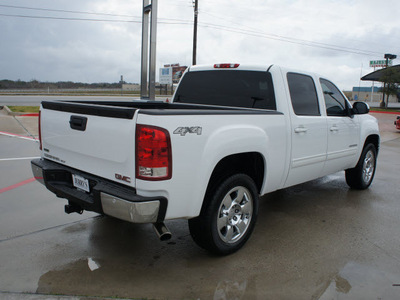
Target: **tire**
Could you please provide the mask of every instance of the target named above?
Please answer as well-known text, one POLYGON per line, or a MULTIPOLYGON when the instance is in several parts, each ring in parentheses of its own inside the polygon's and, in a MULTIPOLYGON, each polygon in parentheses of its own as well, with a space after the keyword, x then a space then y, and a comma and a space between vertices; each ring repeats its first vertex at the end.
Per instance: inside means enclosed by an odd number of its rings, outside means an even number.
POLYGON ((377 152, 375 146, 372 144, 367 144, 364 148, 361 155, 359 160, 355 168, 349 169, 345 171, 346 179, 347 184, 352 188, 361 190, 366 189, 370 186, 373 180, 375 174, 376 166, 377 152))
POLYGON ((258 212, 258 194, 256 186, 253 180, 248 176, 244 174, 236 174, 222 181, 222 183, 210 192, 208 191, 204 200, 205 204, 199 217, 188 220, 191 235, 195 242, 201 247, 216 254, 225 255, 235 252, 241 248, 249 238, 254 228, 258 212))

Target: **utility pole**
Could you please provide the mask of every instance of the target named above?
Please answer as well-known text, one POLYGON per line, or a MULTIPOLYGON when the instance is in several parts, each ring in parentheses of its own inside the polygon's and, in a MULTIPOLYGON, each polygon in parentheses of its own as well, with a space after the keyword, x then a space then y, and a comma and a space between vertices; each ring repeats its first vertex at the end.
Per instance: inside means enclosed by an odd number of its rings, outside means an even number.
POLYGON ((192 65, 196 65, 197 46, 197 32, 198 14, 198 0, 191 0, 194 1, 194 24, 193 43, 193 50, 192 65))

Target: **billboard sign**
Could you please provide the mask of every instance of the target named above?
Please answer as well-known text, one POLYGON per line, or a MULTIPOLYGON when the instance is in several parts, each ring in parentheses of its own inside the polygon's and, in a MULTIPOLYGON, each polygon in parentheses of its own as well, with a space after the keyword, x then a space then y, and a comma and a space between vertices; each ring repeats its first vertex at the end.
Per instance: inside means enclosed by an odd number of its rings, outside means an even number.
MULTIPOLYGON (((370 67, 382 67, 382 68, 386 67, 386 60, 373 60, 375 61, 370 61, 370 67)), ((393 62, 392 60, 388 60, 388 66, 392 66, 393 62)))
POLYGON ((166 67, 164 68, 160 68, 159 79, 159 83, 162 84, 167 84, 171 85, 172 83, 172 78, 173 74, 172 67, 166 67))

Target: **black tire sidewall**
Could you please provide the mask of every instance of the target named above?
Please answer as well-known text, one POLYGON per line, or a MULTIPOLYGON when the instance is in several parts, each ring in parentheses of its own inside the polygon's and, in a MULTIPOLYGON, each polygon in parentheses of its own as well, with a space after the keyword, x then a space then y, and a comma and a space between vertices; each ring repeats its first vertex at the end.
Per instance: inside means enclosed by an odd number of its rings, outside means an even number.
POLYGON ((346 180, 349 185, 351 188, 360 189, 367 189, 371 184, 374 178, 376 170, 377 156, 377 152, 376 147, 372 144, 367 144, 364 148, 361 155, 357 165, 356 167, 352 169, 346 170, 346 180), (366 156, 369 151, 372 151, 374 158, 374 168, 373 173, 370 180, 367 182, 364 181, 363 176, 363 167, 364 161, 366 156))
POLYGON ((207 213, 210 217, 210 226, 212 239, 216 252, 223 254, 227 254, 235 252, 243 246, 249 238, 254 228, 258 213, 258 192, 253 180, 248 176, 244 174, 236 174, 226 179, 215 191, 212 196, 208 205, 207 213), (240 186, 245 187, 250 192, 253 203, 252 202, 253 208, 252 217, 248 228, 243 236, 235 243, 226 243, 220 238, 217 227, 217 223, 220 206, 224 198, 230 190, 240 186))
POLYGON ((371 144, 369 144, 364 148, 362 158, 360 161, 360 179, 362 182, 362 186, 364 189, 369 187, 371 184, 373 180, 375 175, 376 167, 377 156, 375 146, 371 144), (366 183, 363 179, 362 172, 363 174, 363 165, 367 154, 370 150, 371 150, 373 154, 374 166, 373 173, 369 181, 367 182, 366 183))

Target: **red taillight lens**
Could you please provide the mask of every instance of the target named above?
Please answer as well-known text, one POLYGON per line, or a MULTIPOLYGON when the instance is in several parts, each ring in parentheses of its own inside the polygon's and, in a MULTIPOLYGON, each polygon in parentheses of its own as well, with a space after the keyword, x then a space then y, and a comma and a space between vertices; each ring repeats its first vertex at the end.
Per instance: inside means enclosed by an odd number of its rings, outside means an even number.
POLYGON ((38 130, 39 140, 40 146, 39 144, 39 149, 42 150, 42 144, 41 129, 41 111, 39 111, 38 124, 38 130))
POLYGON ((159 127, 144 125, 137 125, 136 130, 136 178, 144 180, 166 180, 172 178, 172 160, 170 136, 167 130, 159 127))
POLYGON ((222 63, 224 64, 214 64, 214 68, 238 68, 240 64, 222 63))

